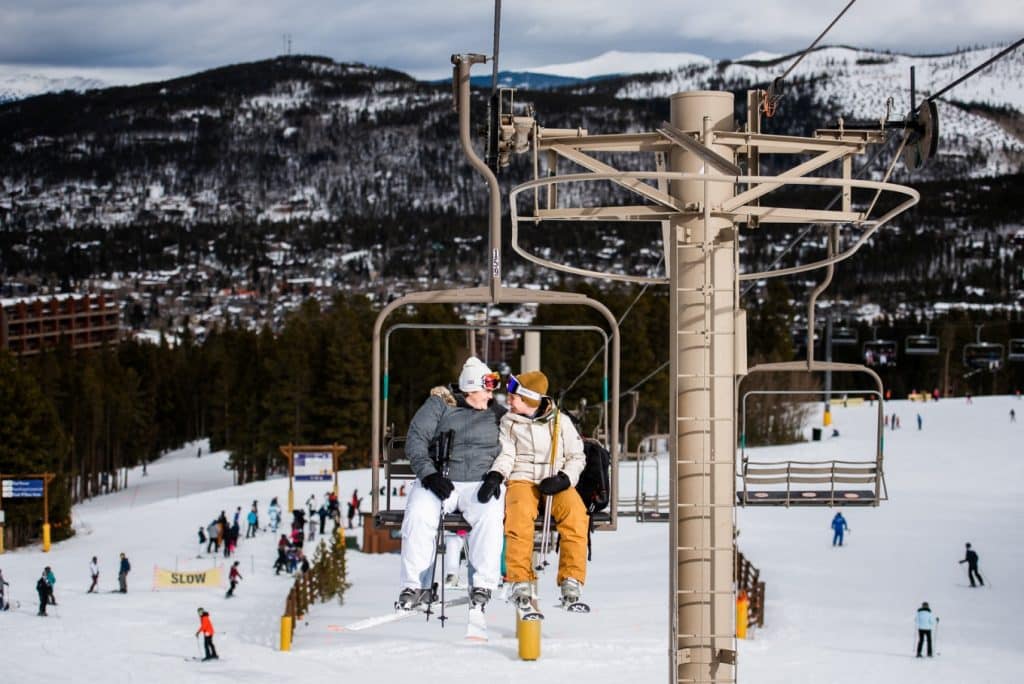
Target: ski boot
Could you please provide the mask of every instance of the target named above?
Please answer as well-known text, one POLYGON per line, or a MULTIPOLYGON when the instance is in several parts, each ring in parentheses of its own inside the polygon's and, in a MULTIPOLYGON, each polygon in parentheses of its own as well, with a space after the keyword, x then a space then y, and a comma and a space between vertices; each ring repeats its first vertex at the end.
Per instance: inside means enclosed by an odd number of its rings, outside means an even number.
POLYGON ((395 609, 402 611, 410 611, 415 610, 421 605, 429 602, 431 591, 427 589, 407 588, 402 590, 395 604, 395 609))
POLYGON ((581 601, 581 592, 582 586, 580 582, 573 578, 569 577, 564 579, 561 585, 561 607, 570 612, 587 613, 591 611, 589 605, 581 601))
POLYGON ((477 587, 473 587, 469 593, 471 608, 478 608, 482 611, 491 597, 491 590, 477 587))
POLYGON ((534 608, 532 604, 532 590, 530 582, 517 582, 512 585, 508 595, 510 599, 521 612, 533 612, 534 608))

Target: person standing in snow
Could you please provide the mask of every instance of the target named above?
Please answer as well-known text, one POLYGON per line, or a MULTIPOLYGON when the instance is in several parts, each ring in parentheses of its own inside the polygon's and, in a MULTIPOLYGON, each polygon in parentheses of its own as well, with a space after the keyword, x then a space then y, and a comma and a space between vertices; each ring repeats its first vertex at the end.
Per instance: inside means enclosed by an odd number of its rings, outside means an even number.
POLYGON ((271 532, 277 533, 281 518, 281 510, 276 497, 274 497, 270 503, 268 509, 268 514, 270 522, 271 532))
POLYGON ((529 609, 532 593, 532 584, 536 579, 532 560, 535 522, 545 497, 551 496, 550 512, 559 533, 559 562, 557 578, 563 604, 578 603, 586 577, 586 567, 589 518, 582 500, 575 488, 586 462, 583 443, 570 417, 561 413, 547 393, 550 382, 542 371, 531 371, 508 377, 508 411, 502 419, 499 430, 500 451, 480 490, 480 501, 497 495, 501 482, 508 480, 505 504, 506 576, 512 584, 510 596, 522 609, 529 609))
POLYGON ((847 522, 840 512, 837 512, 834 517, 831 523, 831 526, 834 532, 832 543, 833 546, 843 546, 844 532, 849 530, 847 522))
POLYGON ((471 528, 468 537, 468 561, 474 569, 474 584, 469 593, 471 604, 482 607, 488 602, 500 579, 500 558, 502 553, 504 501, 500 487, 485 499, 480 496, 483 478, 490 470, 498 451, 498 424, 505 409, 493 401, 493 390, 498 387, 500 376, 475 357, 470 357, 462 368, 457 385, 434 387, 411 421, 404 450, 417 477, 411 488, 402 525, 400 593, 396 606, 405 611, 431 599, 430 577, 435 554, 435 542, 441 513, 460 510, 471 528), (431 457, 432 445, 446 432, 453 432, 448 463, 442 468, 431 457))
POLYGON ((247 515, 247 527, 246 538, 255 537, 258 529, 258 514, 255 502, 247 515))
POLYGON ((131 569, 129 561, 123 551, 120 556, 118 579, 119 585, 119 593, 127 593, 127 576, 131 569))
POLYGON ((1010 422, 1015 422, 1016 419, 1015 410, 1011 408, 1009 412, 1010 422))
POLYGON ((226 594, 226 598, 233 597, 233 593, 238 583, 243 579, 238 569, 239 561, 235 561, 232 565, 229 572, 229 578, 230 586, 226 594))
POLYGON ((57 605, 55 598, 55 593, 54 589, 56 581, 55 576, 50 566, 45 566, 44 573, 50 586, 49 597, 49 603, 52 605, 57 605))
POLYGON ((6 600, 5 595, 6 594, 5 587, 9 586, 9 584, 3 577, 2 570, 0 570, 0 611, 4 611, 9 610, 9 604, 6 600))
POLYGON ((968 563, 968 576, 971 587, 976 587, 975 578, 980 586, 984 586, 984 582, 978 570, 979 555, 972 549, 970 542, 965 544, 966 547, 965 558, 959 561, 960 564, 968 563))
POLYGON ((917 426, 919 431, 923 430, 922 429, 923 421, 921 414, 918 413, 916 418, 917 420, 917 426))
POLYGON ((52 588, 47 579, 47 573, 44 569, 36 585, 36 589, 39 600, 39 609, 37 614, 40 616, 47 616, 46 608, 50 601, 50 597, 52 588))
POLYGON ((205 656, 202 660, 206 661, 219 658, 213 643, 214 629, 208 613, 201 607, 197 609, 200 619, 200 626, 196 633, 197 638, 201 632, 204 637, 204 648, 205 656))
POLYGON ((925 641, 927 641, 927 656, 932 658, 933 652, 932 631, 938 623, 940 619, 932 615, 928 602, 923 602, 916 614, 915 621, 918 631, 918 638, 916 650, 916 657, 922 657, 922 647, 925 641))
POLYGON ((89 568, 91 577, 91 585, 87 592, 88 593, 95 593, 97 588, 99 573, 97 557, 93 556, 91 560, 89 568))
POLYGON ((319 528, 320 534, 322 537, 325 533, 325 525, 328 514, 328 504, 324 504, 318 509, 317 514, 319 518, 319 528))

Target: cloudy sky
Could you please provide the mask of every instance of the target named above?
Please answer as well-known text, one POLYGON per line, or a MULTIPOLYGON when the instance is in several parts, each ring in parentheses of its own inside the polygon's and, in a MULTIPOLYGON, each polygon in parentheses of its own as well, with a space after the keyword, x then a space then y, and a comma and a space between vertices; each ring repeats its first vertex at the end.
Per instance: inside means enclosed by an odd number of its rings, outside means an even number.
MULTIPOLYGON (((491 52, 494 0, 58 0, 0 0, 0 64, 87 68, 147 69, 155 72, 182 73, 278 55, 284 51, 284 34, 290 34, 293 53, 325 55, 340 61, 358 61, 400 69, 422 78, 448 75, 451 52, 491 52)), ((713 58, 734 58, 758 50, 786 53, 805 48, 844 6, 848 0, 716 0, 708 3, 689 0, 504 0, 500 67, 518 69, 582 60, 612 50, 700 53, 713 58)), ((1024 0, 858 0, 824 41, 913 53, 949 51, 957 47, 1011 42, 1024 35, 1024 0)))

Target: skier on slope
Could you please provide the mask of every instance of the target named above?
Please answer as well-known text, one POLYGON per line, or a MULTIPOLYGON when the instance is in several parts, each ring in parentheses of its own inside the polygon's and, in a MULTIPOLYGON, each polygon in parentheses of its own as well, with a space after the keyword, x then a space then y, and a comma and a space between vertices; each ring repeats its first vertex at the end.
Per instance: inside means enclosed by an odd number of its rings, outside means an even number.
POLYGON ((968 563, 968 576, 971 587, 976 587, 975 577, 979 585, 984 586, 984 582, 979 572, 978 568, 979 556, 972 548, 969 542, 965 544, 965 558, 959 561, 959 564, 968 563))
POLYGON ((99 574, 98 561, 96 556, 93 556, 89 567, 91 579, 91 584, 87 592, 88 593, 95 593, 97 587, 99 574))
POLYGON ((9 586, 9 584, 4 578, 1 569, 0 572, 0 611, 4 611, 9 610, 9 603, 5 597, 5 587, 9 586))
POLYGON ((226 598, 233 597, 233 593, 238 583, 243 579, 238 568, 239 564, 239 561, 235 561, 232 565, 229 572, 229 578, 230 586, 226 594, 226 598))
POLYGON ((39 609, 37 614, 40 616, 47 616, 46 608, 50 600, 52 588, 47 579, 47 573, 45 569, 37 581, 36 589, 39 600, 39 609))
POLYGON ((197 638, 201 632, 204 636, 204 647, 205 655, 203 661, 220 658, 218 657, 213 641, 214 629, 208 613, 201 606, 197 611, 200 617, 200 626, 196 633, 197 638))
POLYGON ((120 555, 118 578, 119 586, 119 593, 127 593, 127 577, 131 568, 130 563, 123 551, 120 555))
POLYGON ((276 497, 274 497, 270 503, 268 509, 268 513, 271 529, 272 532, 276 533, 280 524, 281 518, 281 510, 276 497))
POLYGON ((56 579, 54 574, 50 566, 46 566, 44 570, 47 581, 50 585, 49 598, 49 603, 52 605, 57 605, 54 588, 55 587, 56 579))
POLYGON ((927 657, 933 657, 932 630, 938 625, 939 619, 933 615, 927 602, 923 602, 916 614, 915 621, 918 631, 918 638, 916 650, 916 657, 922 657, 922 647, 925 641, 927 641, 927 657))
POLYGON ((843 546, 844 532, 849 530, 847 522, 841 513, 837 512, 832 520, 831 525, 834 532, 832 543, 833 546, 843 546))
POLYGON ((558 579, 563 605, 578 603, 586 576, 587 543, 589 519, 584 505, 575 487, 586 464, 583 442, 570 418, 561 413, 547 394, 549 381, 540 370, 509 377, 507 389, 509 408, 500 425, 500 453, 486 477, 479 496, 484 498, 496 492, 503 480, 508 480, 505 506, 506 560, 506 577, 512 584, 510 596, 523 610, 531 609, 532 582, 536 580, 532 560, 535 521, 544 496, 552 496, 550 511, 560 535, 558 579))
POLYGON ((396 606, 407 611, 431 599, 430 573, 441 512, 460 510, 471 528, 468 538, 468 559, 474 570, 474 581, 469 594, 472 605, 481 608, 487 603, 499 580, 503 537, 502 522, 504 510, 500 486, 487 497, 479 496, 483 477, 490 469, 498 451, 498 424, 504 409, 493 402, 493 391, 500 383, 500 376, 475 357, 470 357, 462 367, 457 386, 435 387, 410 424, 405 450, 417 478, 412 486, 406 507, 402 529, 401 566, 400 579, 402 587, 396 606), (448 430, 454 432, 447 473, 440 472, 431 458, 431 443, 448 430))

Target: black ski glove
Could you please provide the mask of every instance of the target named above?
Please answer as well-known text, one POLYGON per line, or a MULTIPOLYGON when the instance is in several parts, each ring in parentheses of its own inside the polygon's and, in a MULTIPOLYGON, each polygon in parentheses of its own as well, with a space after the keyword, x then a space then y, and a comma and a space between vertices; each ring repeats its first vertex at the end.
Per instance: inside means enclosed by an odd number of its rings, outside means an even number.
POLYGON ((497 499, 500 495, 500 486, 504 479, 503 475, 496 471, 490 471, 484 477, 477 494, 477 498, 480 503, 486 503, 491 499, 497 499))
POLYGON ((569 488, 571 483, 569 478, 565 473, 561 471, 555 475, 542 479, 538 486, 541 493, 547 495, 554 495, 569 488))
POLYGON ((432 492, 443 501, 447 499, 454 490, 454 485, 450 480, 439 473, 435 472, 422 479, 422 485, 432 492))

